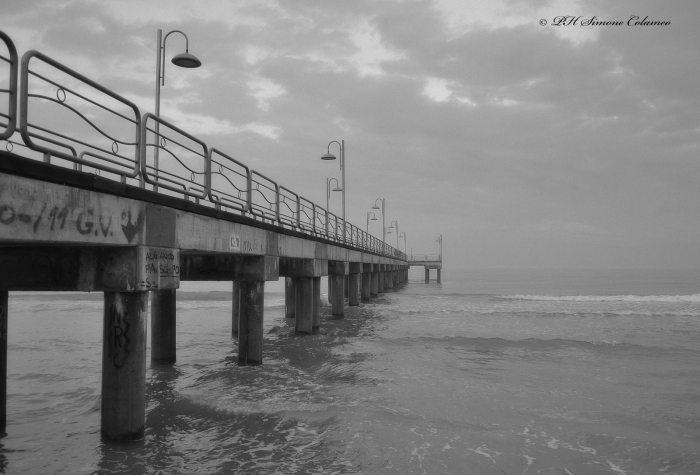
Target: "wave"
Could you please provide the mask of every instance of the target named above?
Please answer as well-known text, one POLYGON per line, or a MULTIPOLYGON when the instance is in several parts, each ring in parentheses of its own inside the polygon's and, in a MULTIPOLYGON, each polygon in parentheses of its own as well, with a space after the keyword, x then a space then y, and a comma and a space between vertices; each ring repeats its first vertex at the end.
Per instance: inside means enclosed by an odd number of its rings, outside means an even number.
POLYGON ((501 295, 494 298, 498 300, 514 300, 537 301, 561 301, 584 302, 658 302, 681 303, 700 303, 700 294, 684 295, 586 295, 558 296, 536 295, 526 295, 516 294, 514 295, 501 295))

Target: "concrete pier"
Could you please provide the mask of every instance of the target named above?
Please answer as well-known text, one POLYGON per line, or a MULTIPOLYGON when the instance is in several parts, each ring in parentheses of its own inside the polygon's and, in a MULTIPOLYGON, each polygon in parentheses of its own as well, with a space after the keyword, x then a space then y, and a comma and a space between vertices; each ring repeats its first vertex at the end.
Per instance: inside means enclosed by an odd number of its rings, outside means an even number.
POLYGON ((239 329, 240 307, 240 287, 239 282, 234 280, 232 283, 232 337, 238 338, 239 329))
POLYGON ((371 281, 371 297, 377 297, 379 292, 379 264, 372 264, 371 281))
POLYGON ((270 256, 244 256, 234 259, 233 272, 233 278, 239 281, 240 291, 240 303, 238 349, 238 365, 253 365, 262 364, 263 356, 264 287, 265 281, 278 280, 279 276, 279 258, 270 256))
POLYGON ((312 333, 313 328, 314 306, 314 298, 313 277, 300 277, 296 279, 296 307, 295 330, 298 333, 312 333))
POLYGON ((338 317, 344 316, 345 277, 348 273, 348 263, 343 261, 328 261, 328 272, 331 283, 331 299, 332 315, 338 317))
POLYGON ((263 351, 263 329, 264 307, 264 292, 265 280, 242 280, 240 283, 240 308, 239 325, 238 348, 238 363, 241 365, 254 365, 262 363, 263 351))
POLYGON ((285 316, 291 308, 304 334, 321 327, 320 294, 322 276, 329 275, 332 316, 345 316, 345 280, 348 275, 348 304, 353 306, 378 295, 382 266, 405 262, 396 257, 329 241, 324 237, 274 225, 128 185, 111 182, 106 178, 25 160, 0 151, 0 202, 3 206, 0 228, 0 259, 6 272, 0 273, 0 411, 0 422, 6 420, 7 325, 8 291, 104 291, 101 435, 108 440, 133 440, 143 438, 145 421, 145 390, 148 296, 152 295, 151 312, 152 363, 171 364, 176 360, 176 292, 181 280, 232 282, 231 334, 238 337, 237 358, 240 364, 260 364, 263 360, 264 282, 278 280, 280 276, 301 282, 302 299, 296 290, 289 299, 285 288, 285 316), (42 175, 41 179, 18 176, 13 170, 42 175))
POLYGON ((440 269, 435 270, 437 271, 437 283, 441 283, 441 269, 440 269))
POLYGON ((385 287, 386 285, 386 281, 385 277, 386 271, 386 266, 385 264, 381 264, 379 265, 378 286, 378 293, 385 293, 386 289, 385 287))
POLYGON ((321 293, 321 277, 313 277, 313 312, 312 327, 312 331, 317 331, 320 327, 321 301, 320 303, 321 293))
POLYGON ((176 289, 166 289, 151 292, 151 362, 154 364, 173 364, 176 360, 176 289))
POLYGON ((348 306, 359 306, 361 299, 361 290, 362 268, 362 263, 349 263, 349 274, 347 275, 348 289, 348 306))
POLYGON ((430 270, 427 268, 425 268, 425 282, 428 283, 430 279, 430 270))
POLYGON ((368 264, 363 264, 363 272, 361 275, 361 286, 362 284, 361 293, 361 301, 366 302, 370 301, 371 297, 371 278, 372 274, 371 270, 372 264, 370 263, 368 264))
POLYGON ((294 318, 296 311, 296 280, 292 277, 285 277, 285 318, 294 318))
POLYGON ((7 411, 7 373, 8 341, 8 291, 0 291, 0 432, 4 432, 6 427, 7 411))
POLYGON ((148 292, 104 292, 102 382, 101 417, 101 434, 103 438, 111 440, 139 440, 143 438, 145 425, 145 392, 148 292))

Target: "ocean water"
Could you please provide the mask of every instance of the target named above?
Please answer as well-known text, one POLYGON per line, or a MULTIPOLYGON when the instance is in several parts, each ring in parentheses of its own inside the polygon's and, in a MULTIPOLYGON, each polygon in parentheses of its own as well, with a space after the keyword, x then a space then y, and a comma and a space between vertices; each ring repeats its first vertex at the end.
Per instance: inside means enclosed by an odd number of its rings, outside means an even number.
POLYGON ((102 294, 11 292, 9 309, 8 432, 0 441, 0 472, 42 474, 294 474, 700 474, 700 271, 463 271, 444 269, 442 284, 424 282, 422 268, 411 271, 409 282, 360 307, 348 308, 345 319, 333 319, 327 306, 322 309, 321 331, 313 336, 296 336, 292 320, 285 320, 282 283, 266 284, 264 363, 260 366, 238 366, 236 343, 230 336, 230 283, 185 283, 178 295, 178 362, 170 367, 147 368, 147 427, 144 441, 118 444, 100 441, 100 407, 102 294))

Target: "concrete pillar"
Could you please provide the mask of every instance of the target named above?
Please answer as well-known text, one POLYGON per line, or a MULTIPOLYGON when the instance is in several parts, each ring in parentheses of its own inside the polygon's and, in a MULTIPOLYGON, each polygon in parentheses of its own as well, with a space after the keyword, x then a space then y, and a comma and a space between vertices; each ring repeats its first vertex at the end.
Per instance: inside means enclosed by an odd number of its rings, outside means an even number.
POLYGON ((373 265, 373 272, 371 272, 371 296, 376 298, 379 292, 379 276, 378 265, 373 265))
POLYGON ((240 287, 239 282, 234 280, 232 283, 232 336, 237 338, 239 331, 240 303, 240 287))
POLYGON ((330 275, 328 275, 327 280, 327 294, 329 303, 331 302, 332 282, 332 276, 330 275))
POLYGON ((348 274, 349 288, 349 296, 348 300, 349 306, 360 306, 361 290, 361 280, 362 274, 360 273, 348 274))
POLYGON ((430 270, 427 268, 425 268, 425 282, 428 283, 429 283, 430 275, 430 270))
POLYGON ((386 277, 386 285, 388 289, 393 289, 394 285, 393 278, 393 265, 389 265, 387 266, 386 277))
POLYGON ((173 364, 176 360, 176 289, 151 291, 151 362, 154 364, 173 364))
POLYGON ((145 392, 148 292, 104 292, 103 345, 101 411, 101 434, 103 438, 111 440, 138 440, 143 438, 145 423, 145 392))
POLYGON ((441 283, 441 269, 437 269, 437 283, 441 283))
POLYGON ((313 305, 314 301, 313 286, 313 277, 300 277, 296 279, 296 306, 295 331, 299 333, 312 333, 313 321, 313 305))
POLYGON ((385 267, 384 263, 379 265, 380 271, 379 269, 378 284, 378 293, 384 293, 385 291, 385 267))
POLYGON ((264 296, 265 281, 241 280, 239 284, 240 286, 240 308, 239 331, 238 356, 238 364, 262 364, 263 330, 264 296))
POLYGON ((296 310, 296 279, 292 277, 285 277, 285 318, 294 318, 296 310))
POLYGON ((332 288, 331 293, 331 297, 332 315, 340 317, 344 316, 344 287, 345 275, 330 275, 332 288))
POLYGON ((320 327, 320 312, 321 304, 320 306, 321 284, 321 277, 313 277, 313 310, 312 331, 317 331, 320 327))
POLYGON ((347 299, 349 299, 349 275, 345 275, 344 280, 344 297, 347 299))
POLYGON ((370 300, 371 296, 371 290, 372 272, 364 272, 361 274, 362 283, 361 296, 361 300, 366 302, 370 300))
POLYGON ((7 350, 8 346, 8 298, 9 292, 5 290, 0 292, 0 432, 4 432, 6 427, 7 403, 7 358, 8 354, 7 350))

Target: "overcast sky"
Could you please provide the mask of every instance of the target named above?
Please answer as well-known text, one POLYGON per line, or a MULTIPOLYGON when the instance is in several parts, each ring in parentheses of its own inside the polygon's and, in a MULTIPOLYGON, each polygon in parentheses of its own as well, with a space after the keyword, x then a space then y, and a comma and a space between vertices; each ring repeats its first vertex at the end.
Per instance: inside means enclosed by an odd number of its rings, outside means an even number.
MULTIPOLYGON (((276 1, 1 0, 0 28, 11 36, 20 52, 37 49, 135 102, 144 113, 154 111, 156 31, 182 30, 189 36, 189 50, 204 63, 200 69, 186 70, 171 65, 169 58, 185 49, 182 35, 170 35, 167 45, 166 83, 162 90, 162 116, 325 208, 325 179, 340 176, 337 162, 320 161, 330 140, 346 140, 347 220, 363 228, 375 198, 386 198, 387 224, 395 219, 414 253, 437 252, 436 236, 443 235, 445 267, 613 267, 700 267, 700 81, 700 5, 697 0, 485 1, 453 0, 395 1, 280 0, 276 1), (581 16, 576 25, 554 26, 555 16, 581 16), (671 25, 626 25, 632 15, 671 25), (624 26, 580 25, 595 16, 600 21, 623 21, 624 26)), ((331 198, 331 211, 340 215, 340 193, 331 198)), ((369 231, 381 237, 381 221, 372 221, 369 231)), ((396 245, 394 233, 387 240, 396 245)))

